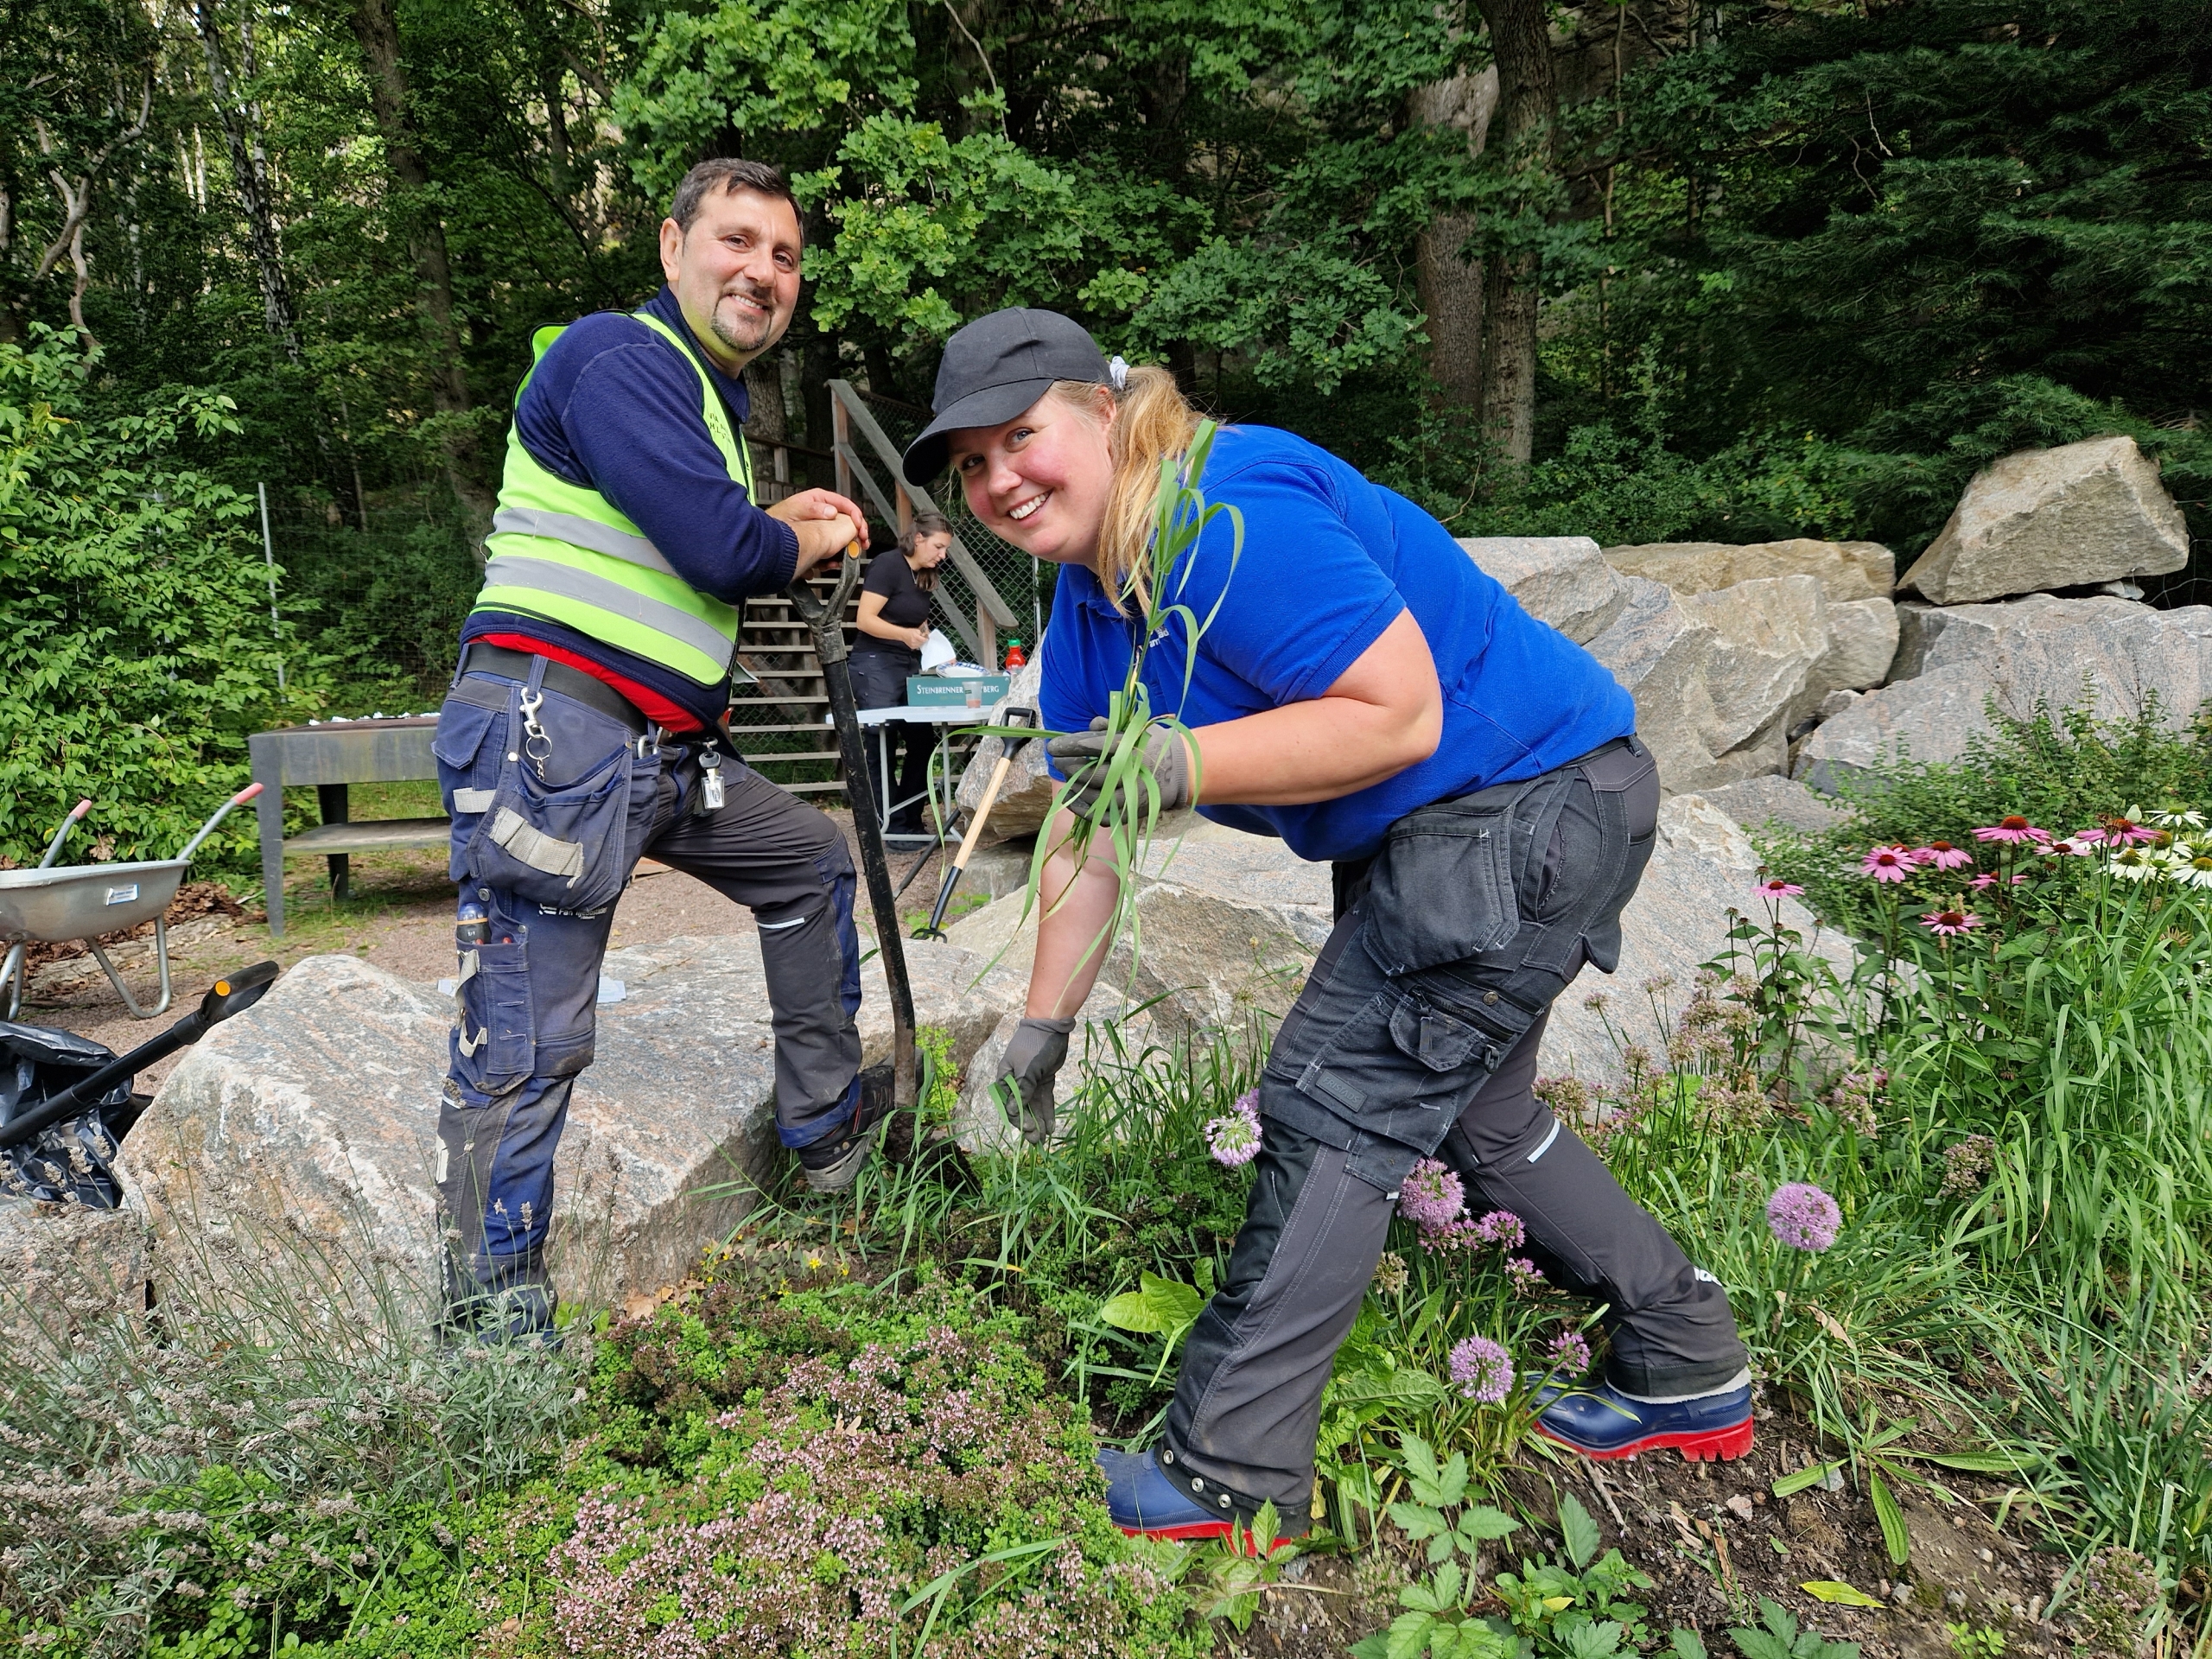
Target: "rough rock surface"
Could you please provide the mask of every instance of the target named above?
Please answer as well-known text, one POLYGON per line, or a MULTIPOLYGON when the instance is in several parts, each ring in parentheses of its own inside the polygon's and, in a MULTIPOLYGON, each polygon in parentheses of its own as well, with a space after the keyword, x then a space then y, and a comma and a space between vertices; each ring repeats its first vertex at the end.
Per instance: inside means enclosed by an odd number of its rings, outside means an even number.
MULTIPOLYGON (((343 1295, 366 1295, 371 1258, 401 1297, 427 1300, 437 1280, 432 1199, 437 1108, 451 1000, 350 957, 322 957, 297 963, 257 1007, 225 1024, 190 1052, 125 1143, 123 1164, 130 1198, 164 1243, 226 1233, 242 1247, 265 1251, 280 1225, 308 1243, 343 1295)), ((600 1009, 595 1063, 579 1080, 557 1160, 554 1272, 564 1296, 614 1304, 681 1278, 703 1243, 727 1233, 754 1203, 750 1177, 779 1173, 772 1104, 772 1033, 756 935, 673 940, 608 953, 605 972, 626 983, 626 1001, 600 1009)), ((919 1020, 949 1028, 956 1060, 964 1060, 1022 994, 1017 980, 969 955, 941 946, 908 952, 919 1020)), ((863 1063, 888 1058, 892 1030, 879 964, 863 969, 863 1063)))
MULTIPOLYGON (((1653 1017, 1654 995, 1670 1019, 1688 996, 1697 969, 1726 948, 1729 907, 1756 916, 1764 906, 1751 891, 1760 876, 1759 856, 1734 818, 1703 796, 1682 793, 1662 803, 1654 855, 1623 918, 1623 949, 1618 971, 1610 978, 1587 968, 1554 1005, 1539 1055, 1539 1071, 1552 1076, 1572 1074, 1587 1082, 1614 1082, 1622 1077, 1621 1042, 1641 1043, 1655 1055, 1662 1055, 1666 1033, 1653 1017), (1671 979, 1671 986, 1646 992, 1654 978, 1671 979), (1593 995, 1604 997, 1602 1012, 1587 1005, 1593 995)), ((1783 920, 1847 973, 1848 949, 1836 936, 1821 932, 1812 916, 1794 900, 1783 899, 1783 920)))
POLYGON ((1718 757, 1749 741, 1801 702, 1811 668, 1828 655, 1833 644, 1821 586, 1814 577, 1802 574, 1747 580, 1718 590, 1681 596, 1680 602, 1688 615, 1713 630, 1715 638, 1706 659, 1705 679, 1713 719, 1704 735, 1708 750, 1718 757))
MULTIPOLYGON (((1240 1027, 1260 1009, 1278 1016, 1287 1008, 1330 928, 1332 899, 1328 867, 1298 859, 1281 841, 1220 828, 1192 814, 1175 814, 1164 823, 1146 859, 1136 903, 1138 946, 1134 959, 1126 941, 1110 957, 1084 1011, 1089 1020, 1113 1020, 1123 1007, 1148 1003, 1151 1020, 1164 1035, 1182 1036, 1201 1029, 1240 1027)), ((1023 896, 1017 893, 983 906, 946 930, 949 941, 1027 980, 1036 946, 1037 913, 1022 919, 1023 896)))
POLYGON ((148 1238, 143 1220, 128 1210, 103 1211, 0 1198, 0 1345, 16 1360, 34 1360, 67 1354, 74 1338, 144 1313, 149 1270, 148 1238))
POLYGON ((1578 643, 1587 643, 1611 624, 1629 601, 1628 588, 1589 537, 1489 537, 1459 539, 1459 543, 1481 569, 1499 582, 1526 610, 1578 643))
POLYGON ((1714 759, 1705 735, 1717 721, 1706 681, 1707 664, 1718 634, 1711 626, 1693 615, 1670 589, 1655 581, 1630 576, 1628 600, 1618 619, 1587 644, 1592 653, 1630 694, 1636 703, 1638 732, 1655 753, 1662 786, 1671 791, 1690 791, 1708 780, 1714 759))
POLYGON ((1946 525, 1899 582, 1939 605, 1948 606, 2179 569, 2188 562, 2189 536, 2184 518, 2160 480, 2158 465, 2141 453, 2132 437, 2122 435, 2009 454, 1980 471, 1971 480, 1946 525))
POLYGON ((1819 831, 1847 820, 1851 815, 1796 780, 1779 776, 1762 776, 1705 791, 1705 798, 1746 829, 1755 830, 1771 823, 1800 831, 1819 831))
POLYGON ((1828 604, 1825 609, 1830 639, 1828 651, 1808 668, 1802 703, 1815 708, 1829 695, 1839 690, 1861 690, 1883 684, 1891 676, 1899 645, 1899 607, 1886 597, 1878 597, 1828 604))
MULTIPOLYGON (((1058 785, 1046 768, 1043 741, 1033 739, 1019 744, 978 845, 990 846, 1016 836, 1034 834, 1043 824, 1058 785)), ((989 737, 980 741, 962 772, 954 798, 963 814, 971 815, 978 809, 990 775, 1004 749, 1004 740, 989 737)), ((1008 706, 1035 708, 1040 683, 1044 647, 1042 640, 1027 665, 1012 678, 1007 699, 992 707, 987 719, 998 723, 1008 706)))
POLYGON ((1892 683, 1916 677, 1924 667, 1928 652, 1954 613, 1950 609, 1910 599, 1897 602, 1897 612, 1899 631, 1897 645, 1887 680, 1892 683))
POLYGON ((1626 545, 1604 550, 1606 561, 1623 574, 1659 582, 1682 594, 1708 593, 1749 580, 1800 574, 1816 577, 1830 606, 1891 594, 1894 582, 1894 556, 1887 548, 1871 542, 1828 543, 1803 537, 1740 546, 1710 542, 1626 545))
POLYGON ((2169 722, 2184 725, 2212 694, 2212 607, 2193 607, 2164 612, 2115 598, 2064 600, 2038 594, 2008 603, 1947 607, 1916 676, 1869 693, 1810 735, 1797 758, 1796 774, 1817 791, 1832 793, 1845 774, 1905 753, 1917 762, 1958 760, 1972 737, 1986 730, 1986 699, 2014 718, 2031 716, 2041 702, 2055 711, 2088 702, 2102 720, 2120 719, 2141 712, 2153 696, 2169 722))

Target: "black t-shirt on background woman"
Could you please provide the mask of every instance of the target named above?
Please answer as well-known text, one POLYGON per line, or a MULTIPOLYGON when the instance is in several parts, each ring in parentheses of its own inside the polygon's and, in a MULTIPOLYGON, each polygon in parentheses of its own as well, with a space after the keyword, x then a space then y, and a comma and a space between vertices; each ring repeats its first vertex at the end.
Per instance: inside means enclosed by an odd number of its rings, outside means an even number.
MULTIPOLYGON (((880 617, 894 627, 912 628, 925 625, 930 613, 930 596, 920 589, 905 556, 893 549, 874 557, 866 571, 861 586, 862 592, 880 594, 885 599, 880 617)), ((853 643, 852 650, 892 653, 918 658, 918 651, 900 642, 858 631, 853 643)))

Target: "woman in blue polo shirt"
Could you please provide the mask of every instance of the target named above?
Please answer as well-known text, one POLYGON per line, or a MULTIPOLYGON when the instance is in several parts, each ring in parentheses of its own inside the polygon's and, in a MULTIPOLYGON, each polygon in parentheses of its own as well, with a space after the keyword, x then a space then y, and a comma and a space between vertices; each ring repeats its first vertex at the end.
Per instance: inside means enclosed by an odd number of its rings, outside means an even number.
MULTIPOLYGON (((1333 865, 1338 924, 1273 1046, 1258 1090, 1263 1144, 1228 1277, 1190 1334, 1162 1443, 1142 1454, 1104 1453, 1110 1510, 1124 1529, 1178 1539, 1220 1535, 1272 1499, 1291 1535, 1306 1525, 1321 1391, 1380 1255, 1400 1184, 1420 1157, 1443 1159, 1484 1206, 1516 1212, 1547 1275, 1606 1303, 1607 1371, 1595 1389, 1549 1394, 1540 1429, 1600 1459, 1672 1446, 1694 1458, 1739 1457, 1751 1444, 1749 1373, 1725 1295, 1530 1091, 1548 1007, 1586 962, 1613 970, 1620 916, 1652 849, 1660 790, 1628 696, 1589 654, 1526 613, 1427 514, 1295 435, 1257 426, 1221 428, 1198 482, 1208 501, 1239 509, 1243 546, 1220 514, 1173 571, 1154 570, 1147 537, 1160 461, 1185 454, 1199 421, 1166 371, 1108 363, 1080 326, 1049 312, 1008 310, 977 321, 947 343, 931 424, 904 458, 907 478, 923 484, 949 463, 982 524, 1061 570, 1042 667, 1042 715, 1076 814, 1103 810, 1088 782, 1106 737, 1092 729, 1126 678, 1143 593, 1165 582, 1204 626, 1192 661, 1179 620, 1147 649, 1143 673, 1154 711, 1178 713, 1190 737, 1156 727, 1145 753, 1165 808, 1185 806, 1333 865)), ((1028 1008, 1003 1066, 1009 1114, 1038 1141, 1052 1131, 1053 1078, 1103 956, 1097 943, 1119 889, 1109 861, 1071 855, 1065 816, 1054 825, 1028 1008)))

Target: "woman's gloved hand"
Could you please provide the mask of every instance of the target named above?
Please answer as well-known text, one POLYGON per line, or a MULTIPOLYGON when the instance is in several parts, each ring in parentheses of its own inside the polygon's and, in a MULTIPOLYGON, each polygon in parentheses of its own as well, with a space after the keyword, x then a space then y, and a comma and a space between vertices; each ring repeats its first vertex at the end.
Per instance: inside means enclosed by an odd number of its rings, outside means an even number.
MULTIPOLYGON (((1158 785, 1160 811, 1174 810, 1192 804, 1190 747, 1182 732, 1156 724, 1147 732, 1141 761, 1158 785)), ((1107 721, 1103 717, 1094 717, 1087 732, 1056 735, 1047 740, 1046 751, 1061 772, 1072 777, 1088 763, 1096 763, 1108 750, 1107 721)), ((1108 784, 1104 767, 1093 765, 1071 790, 1065 804, 1077 817, 1088 820, 1096 814, 1108 784)))
POLYGON ((1032 1145, 1041 1145, 1051 1136, 1056 1123, 1054 1083, 1057 1073, 1065 1058, 1076 1019, 1024 1017, 1007 1044, 993 1090, 1007 1118, 1032 1145))

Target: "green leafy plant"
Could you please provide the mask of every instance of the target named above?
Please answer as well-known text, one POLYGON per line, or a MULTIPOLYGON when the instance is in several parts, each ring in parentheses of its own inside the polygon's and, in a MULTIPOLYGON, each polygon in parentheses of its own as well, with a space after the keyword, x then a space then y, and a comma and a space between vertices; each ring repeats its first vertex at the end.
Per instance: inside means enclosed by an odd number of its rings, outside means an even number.
POLYGON ((1814 1630, 1801 1630, 1797 1618, 1770 1599, 1761 1599, 1759 1627, 1730 1629, 1729 1635, 1745 1659, 1859 1659, 1860 1649, 1857 1643, 1833 1642, 1814 1630))

